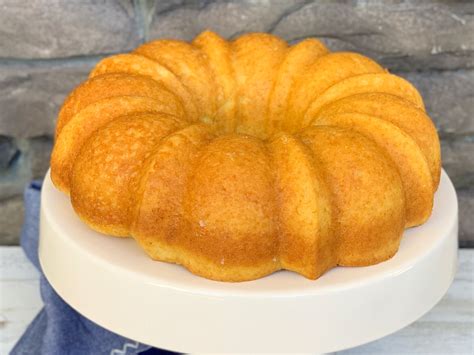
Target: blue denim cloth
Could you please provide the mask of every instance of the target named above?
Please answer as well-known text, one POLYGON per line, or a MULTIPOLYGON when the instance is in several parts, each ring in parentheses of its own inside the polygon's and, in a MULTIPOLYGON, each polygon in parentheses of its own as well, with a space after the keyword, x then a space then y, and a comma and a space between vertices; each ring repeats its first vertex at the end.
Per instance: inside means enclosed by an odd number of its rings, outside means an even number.
MULTIPOLYGON (((117 335, 99 326, 82 316, 61 299, 59 295, 55 292, 42 273, 40 283, 41 296, 44 303, 43 308, 29 326, 12 351, 12 355, 28 354, 41 355, 72 355, 105 354, 110 355, 153 354, 162 354, 170 352, 157 349, 117 335)), ((41 182, 34 180, 25 190, 24 196, 25 202, 25 217, 21 237, 21 245, 28 258, 41 273, 38 257, 39 218, 41 182)))

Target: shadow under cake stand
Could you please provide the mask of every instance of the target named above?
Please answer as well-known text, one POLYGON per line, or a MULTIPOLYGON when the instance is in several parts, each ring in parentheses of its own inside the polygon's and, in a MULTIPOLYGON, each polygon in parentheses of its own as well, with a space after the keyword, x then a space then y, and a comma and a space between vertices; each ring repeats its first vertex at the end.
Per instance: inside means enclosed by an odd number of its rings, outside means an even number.
POLYGON ((443 171, 431 218, 422 226, 405 231, 399 251, 392 259, 374 266, 353 268, 339 267, 331 270, 315 281, 308 280, 298 274, 282 271, 255 281, 236 283, 215 282, 193 275, 180 266, 150 260, 133 239, 110 238, 96 233, 79 220, 73 210, 68 197, 54 188, 48 172, 42 190, 39 255, 42 268, 48 280, 60 296, 81 314, 107 329, 124 336, 156 347, 185 353, 208 352, 333 352, 363 344, 381 338, 406 326, 419 318, 434 306, 446 292, 454 277, 457 260, 458 211, 456 194, 448 175, 443 171))

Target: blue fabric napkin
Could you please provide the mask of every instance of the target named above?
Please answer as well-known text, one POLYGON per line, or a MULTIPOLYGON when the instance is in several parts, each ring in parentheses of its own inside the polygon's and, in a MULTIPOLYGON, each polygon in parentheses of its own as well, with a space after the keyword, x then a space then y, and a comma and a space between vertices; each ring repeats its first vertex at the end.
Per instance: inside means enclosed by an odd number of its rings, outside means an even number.
MULTIPOLYGON (((170 352, 154 348, 120 336, 105 329, 85 318, 68 305, 53 289, 42 273, 41 274, 40 285, 41 296, 44 303, 43 308, 29 326, 11 352, 12 355, 28 354, 43 355, 72 355, 105 354, 109 355, 154 354, 170 354, 170 352)), ((25 217, 21 237, 21 245, 28 258, 37 268, 41 272, 41 268, 38 259, 39 220, 41 182, 34 180, 25 190, 24 196, 25 202, 25 217)))

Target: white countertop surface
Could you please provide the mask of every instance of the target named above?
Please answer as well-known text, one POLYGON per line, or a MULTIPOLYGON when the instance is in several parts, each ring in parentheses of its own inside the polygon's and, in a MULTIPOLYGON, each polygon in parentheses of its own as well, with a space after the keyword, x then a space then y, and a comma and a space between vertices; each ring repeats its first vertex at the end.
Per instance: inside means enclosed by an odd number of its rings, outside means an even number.
MULTIPOLYGON (((445 296, 433 309, 420 319, 411 325, 395 333, 377 341, 355 348, 337 354, 474 354, 474 249, 461 249, 459 253, 459 266, 454 282, 445 296)), ((39 274, 26 258, 19 247, 11 247, 1 246, 0 251, 0 354, 7 354, 14 345, 28 325, 41 308, 42 304, 39 292, 39 274)))

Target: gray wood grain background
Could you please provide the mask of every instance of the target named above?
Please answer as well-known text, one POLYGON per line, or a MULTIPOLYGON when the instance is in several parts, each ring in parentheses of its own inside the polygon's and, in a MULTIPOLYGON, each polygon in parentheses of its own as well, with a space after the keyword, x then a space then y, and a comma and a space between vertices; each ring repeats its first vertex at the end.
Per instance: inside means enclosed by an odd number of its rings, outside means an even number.
MULTIPOLYGON (((458 271, 454 281, 447 293, 435 307, 421 318, 404 329, 373 342, 345 351, 337 352, 338 355, 367 354, 407 354, 430 355, 436 354, 451 355, 470 355, 474 353, 474 249, 465 249, 460 251, 458 271)), ((0 308, 0 354, 7 354, 14 345, 30 322, 42 306, 39 290, 39 273, 26 258, 19 247, 5 247, 0 247, 0 308)))

